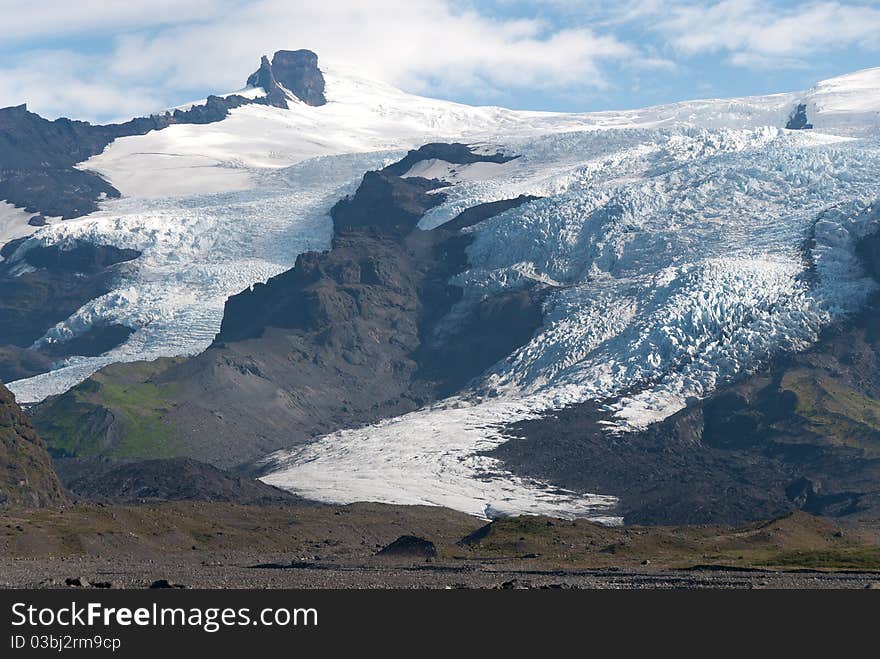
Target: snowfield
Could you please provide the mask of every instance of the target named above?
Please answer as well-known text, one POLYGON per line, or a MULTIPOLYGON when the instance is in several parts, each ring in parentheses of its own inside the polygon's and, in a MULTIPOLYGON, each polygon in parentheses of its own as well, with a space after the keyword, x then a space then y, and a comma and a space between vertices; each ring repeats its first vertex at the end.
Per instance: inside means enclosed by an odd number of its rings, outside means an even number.
POLYGON ((808 347, 825 325, 859 309, 876 287, 855 258, 854 245, 880 222, 880 68, 822 82, 807 92, 741 99, 696 101, 634 111, 562 115, 465 106, 408 95, 385 85, 329 70, 326 107, 295 104, 288 110, 259 106, 238 107, 222 122, 202 126, 180 125, 146 135, 120 139, 82 166, 100 171, 126 195, 91 216, 42 228, 10 258, 18 259, 29 246, 83 239, 144 251, 134 270, 112 293, 85 306, 40 339, 48 342, 86 331, 97 319, 125 324, 137 330, 125 344, 98 358, 73 358, 51 373, 11 384, 20 401, 33 402, 66 390, 107 363, 199 352, 212 341, 227 296, 291 267, 300 252, 329 246, 331 205, 357 185, 364 171, 398 159, 404 150, 431 141, 462 141, 522 156, 507 163, 461 166, 434 160, 418 163, 406 175, 442 178, 454 184, 445 203, 426 214, 421 228, 437 227, 472 205, 529 194, 542 198, 479 224, 469 251, 471 269, 454 279, 465 291, 453 318, 484 296, 537 280, 557 287, 546 302, 545 323, 529 343, 492 368, 476 388, 425 409, 372 426, 333 433, 304 448, 268 456, 275 470, 264 480, 316 499, 338 502, 365 500, 443 505, 486 516, 522 512, 591 517, 612 523, 613 495, 580 495, 511 476, 479 452, 504 442, 498 426, 572 403, 597 399, 609 410, 609 432, 628 432, 664 418, 780 351, 808 347), (787 118, 802 103, 814 130, 784 131, 787 118))

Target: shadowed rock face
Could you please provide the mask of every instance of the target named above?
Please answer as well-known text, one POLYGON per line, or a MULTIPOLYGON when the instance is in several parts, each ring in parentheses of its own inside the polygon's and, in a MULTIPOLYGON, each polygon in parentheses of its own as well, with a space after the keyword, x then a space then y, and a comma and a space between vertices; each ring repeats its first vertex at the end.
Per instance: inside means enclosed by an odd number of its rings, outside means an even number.
POLYGON ((519 156, 507 156, 502 153, 486 154, 474 152, 468 145, 461 143, 429 143, 409 152, 403 159, 386 167, 383 172, 397 176, 402 176, 419 162, 434 159, 454 164, 464 165, 485 162, 501 164, 514 160, 519 156))
POLYGON ((409 535, 405 535, 400 537, 379 551, 377 555, 387 557, 402 557, 418 559, 433 558, 437 557, 437 552, 436 547, 433 542, 417 536, 409 535))
POLYGON ((308 105, 319 106, 326 104, 326 99, 324 95, 325 83, 323 75, 318 67, 318 57, 314 52, 307 50, 287 51, 283 50, 275 52, 271 64, 266 56, 262 56, 260 68, 248 78, 247 84, 254 87, 261 87, 267 92, 269 103, 277 107, 287 108, 287 97, 278 85, 282 86, 308 105))
POLYGON ((338 234, 360 228, 371 227, 384 232, 404 234, 408 234, 414 230, 418 222, 427 211, 445 201, 446 195, 442 193, 432 192, 447 185, 439 181, 415 177, 403 179, 386 171, 374 171, 366 173, 361 184, 354 196, 342 200, 335 205, 331 212, 334 222, 334 230, 338 234))
POLYGON ((66 250, 56 246, 31 248, 22 259, 32 270, 23 274, 17 272, 18 263, 7 261, 0 263, 0 345, 12 345, 26 348, 41 337, 51 327, 68 317, 87 302, 108 292, 120 266, 140 255, 137 251, 80 242, 66 250))
POLYGON ((102 152, 107 145, 118 137, 141 134, 167 126, 171 120, 167 117, 154 117, 134 119, 126 123, 101 126, 63 118, 51 122, 27 110, 25 105, 0 109, 0 198, 33 213, 71 218, 98 210, 97 202, 102 196, 119 197, 118 191, 95 172, 76 169, 74 165, 102 152))
POLYGON ((277 81, 293 93, 301 100, 310 105, 317 106, 324 105, 326 101, 324 94, 325 82, 322 74, 318 67, 318 56, 310 50, 282 51, 275 52, 272 62, 272 69, 277 81))
POLYGON ((786 129, 797 130, 810 129, 814 128, 812 124, 808 122, 806 111, 807 107, 806 104, 798 104, 786 125, 786 129))
POLYGON ((61 273, 95 274, 111 266, 137 258, 142 253, 133 249, 123 249, 108 245, 94 245, 90 243, 78 243, 72 247, 64 248, 58 245, 29 249, 24 255, 24 260, 34 268, 42 268, 61 273))
MULTIPOLYGON (((129 336, 132 330, 116 325, 107 325, 94 328, 84 335, 66 342, 54 343, 41 347, 38 353, 29 347, 57 323, 67 318, 89 301, 109 292, 120 268, 140 255, 139 251, 81 242, 63 248, 58 246, 40 246, 29 249, 19 261, 0 262, 0 377, 8 382, 46 372, 54 360, 74 355, 92 356, 103 353, 119 344, 129 336), (29 266, 30 270, 19 275, 21 265, 29 266)), ((10 256, 21 243, 15 243, 4 255, 10 256)))
POLYGON ((26 348, 10 345, 0 346, 0 381, 7 382, 13 382, 39 374, 47 372, 51 369, 53 362, 52 358, 39 352, 26 348))
POLYGON ((66 496, 52 467, 51 461, 44 445, 32 427, 28 419, 17 405, 14 396, 0 383, 0 506, 17 506, 40 507, 60 504, 66 502, 66 496))
POLYGON ((452 231, 468 228, 508 210, 539 199, 540 197, 529 195, 521 195, 516 198, 483 203, 464 210, 451 220, 444 225, 444 229, 452 231))
POLYGON ((121 124, 98 125, 62 118, 50 121, 28 111, 25 105, 0 109, 0 198, 29 212, 71 219, 96 211, 101 198, 117 198, 121 194, 97 172, 79 169, 74 166, 101 152, 117 138, 144 134, 178 123, 204 124, 223 120, 232 108, 251 103, 267 104, 266 99, 250 99, 232 95, 227 97, 210 96, 205 103, 187 110, 136 118, 121 124))
POLYGON ((220 501, 247 504, 290 503, 301 500, 297 496, 256 480, 229 473, 207 464, 186 458, 157 459, 140 461, 116 461, 103 458, 81 459, 63 458, 55 461, 57 471, 71 493, 84 499, 100 502, 119 503, 133 503, 159 501, 220 501))

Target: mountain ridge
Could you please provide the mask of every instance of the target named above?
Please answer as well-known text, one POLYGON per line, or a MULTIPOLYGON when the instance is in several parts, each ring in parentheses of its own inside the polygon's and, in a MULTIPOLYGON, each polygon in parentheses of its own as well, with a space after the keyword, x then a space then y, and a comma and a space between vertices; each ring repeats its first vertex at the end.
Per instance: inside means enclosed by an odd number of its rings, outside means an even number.
MULTIPOLYGON (((84 243, 139 253, 111 287, 35 337, 34 347, 74 340, 106 325, 134 330, 102 355, 76 355, 53 365, 50 372, 12 384, 28 403, 46 399, 33 413, 58 454, 179 455, 270 468, 268 480, 315 498, 429 501, 489 516, 527 511, 593 517, 696 515, 683 509, 635 508, 627 484, 577 481, 564 466, 582 456, 561 453, 559 470, 532 474, 502 449, 508 428, 581 403, 602 405, 594 443, 609 448, 651 431, 658 451, 711 438, 693 411, 698 400, 723 400, 724 386, 759 370, 776 355, 800 353, 867 305, 879 286, 859 256, 861 242, 875 227, 876 168, 880 77, 869 71, 820 84, 806 92, 741 99, 696 101, 633 111, 559 115, 474 107, 418 97, 333 70, 321 71, 325 104, 281 103, 283 58, 262 63, 242 101, 219 121, 187 123, 120 139, 86 162, 124 194, 77 222, 53 220, 4 254, 10 268, 35 267, 25 257, 84 243), (161 361, 112 366, 83 381, 101 365, 160 357, 161 361)), ((795 470, 761 493, 773 466, 763 461, 750 489, 734 478, 738 464, 730 452, 707 468, 748 495, 741 504, 705 509, 707 515, 774 515, 802 498, 815 508, 820 477, 795 470), (803 479, 811 481, 792 500, 785 492, 803 479)), ((27 355, 13 354, 11 369, 25 369, 27 355)), ((668 475, 674 461, 658 460, 656 468, 668 475)), ((579 415, 560 413, 571 431, 579 415)), ((705 404, 710 422, 723 406, 705 404)), ((104 344, 86 337, 76 346, 104 344)))

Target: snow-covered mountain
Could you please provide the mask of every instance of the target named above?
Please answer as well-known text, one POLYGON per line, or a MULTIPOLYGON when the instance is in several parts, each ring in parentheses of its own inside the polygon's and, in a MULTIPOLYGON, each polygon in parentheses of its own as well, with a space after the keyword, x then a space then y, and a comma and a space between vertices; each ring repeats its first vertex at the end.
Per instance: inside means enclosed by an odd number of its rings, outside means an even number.
MULTIPOLYGON (((383 168, 424 143, 466 142, 476 154, 503 153, 514 158, 458 164, 433 157, 418 161, 401 176, 445 181, 444 200, 425 212, 418 225, 427 231, 443 225, 471 207, 526 195, 536 198, 468 227, 467 268, 449 281, 463 292, 444 322, 451 327, 484 300, 538 283, 550 291, 542 302, 543 322, 532 338, 449 398, 374 425, 343 429, 266 458, 273 470, 264 480, 319 500, 442 504, 482 515, 486 510, 614 517, 615 492, 586 495, 512 475, 483 453, 507 441, 502 426, 573 404, 596 400, 605 409, 608 434, 637 432, 759 367, 781 352, 802 350, 816 341, 823 329, 859 311, 878 287, 856 252, 859 241, 876 231, 880 217, 880 67, 828 80, 805 92, 737 99, 691 101, 633 111, 561 114, 472 107, 412 95, 322 63, 327 104, 307 105, 286 89, 287 108, 251 102, 229 109, 225 119, 205 124, 177 123, 145 134, 120 137, 77 167, 98 172, 122 195, 81 218, 31 228, 24 213, 5 205, 0 216, 0 242, 34 233, 7 256, 7 266, 26 272, 28 250, 85 243, 135 250, 141 254, 104 295, 90 301, 39 337, 33 348, 71 340, 100 325, 124 325, 135 331, 122 343, 99 356, 69 356, 44 373, 9 384, 20 401, 34 403, 66 391, 108 364, 201 353, 220 329, 226 298, 292 268, 301 253, 331 247, 331 206, 357 188, 365 171, 383 168)), ((250 87, 234 95, 259 100, 266 90, 250 87)))

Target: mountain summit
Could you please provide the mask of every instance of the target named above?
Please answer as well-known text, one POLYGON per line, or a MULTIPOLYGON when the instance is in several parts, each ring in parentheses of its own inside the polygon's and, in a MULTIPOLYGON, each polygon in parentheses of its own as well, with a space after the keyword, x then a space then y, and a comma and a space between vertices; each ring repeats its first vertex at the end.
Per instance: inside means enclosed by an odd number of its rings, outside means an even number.
POLYGON ((247 84, 252 87, 261 87, 266 91, 270 105, 286 108, 288 96, 285 91, 291 93, 306 104, 313 106, 321 106, 327 103, 324 93, 325 83, 323 75, 318 66, 318 56, 310 50, 300 50, 292 51, 282 50, 275 53, 271 62, 264 54, 262 58, 260 68, 248 78, 247 84))

